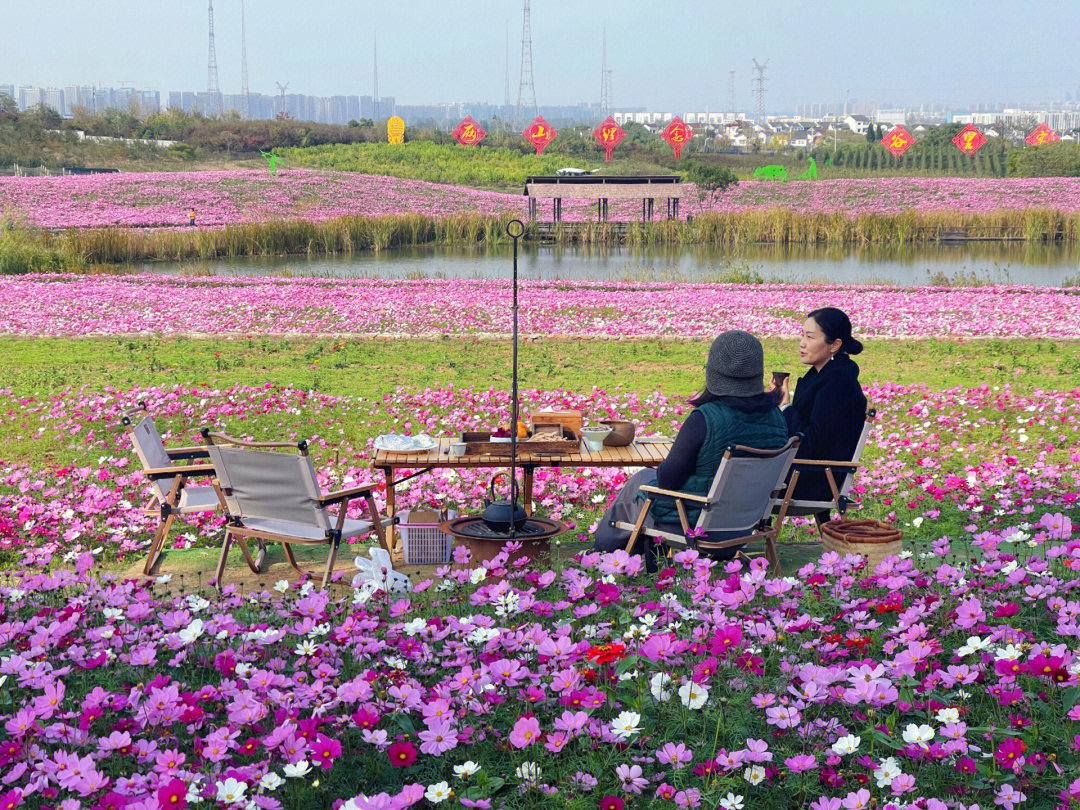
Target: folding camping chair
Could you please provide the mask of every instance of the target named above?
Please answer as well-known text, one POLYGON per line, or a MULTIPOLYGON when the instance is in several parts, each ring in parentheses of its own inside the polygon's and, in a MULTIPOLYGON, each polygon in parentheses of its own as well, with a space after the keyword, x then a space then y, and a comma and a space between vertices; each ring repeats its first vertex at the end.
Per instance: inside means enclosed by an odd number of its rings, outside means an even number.
POLYGON ((143 473, 151 483, 152 495, 146 506, 146 511, 159 517, 143 572, 148 576, 158 561, 175 516, 211 512, 218 508, 219 502, 212 486, 187 486, 190 479, 213 477, 213 468, 208 462, 208 453, 204 447, 183 447, 166 449, 152 418, 149 414, 146 402, 142 400, 138 407, 124 412, 121 419, 131 438, 133 447, 143 466, 143 473), (187 462, 177 465, 176 461, 187 462))
POLYGON ((842 517, 846 514, 851 502, 848 496, 854 483, 855 473, 861 465, 861 456, 876 417, 876 410, 871 408, 867 413, 859 438, 850 460, 843 461, 807 459, 795 459, 792 465, 794 470, 809 473, 813 471, 823 471, 832 496, 830 500, 813 500, 793 498, 789 504, 788 516, 802 517, 835 511, 842 517), (842 483, 838 485, 834 468, 843 476, 842 483))
POLYGON ((786 517, 787 505, 798 478, 797 471, 785 482, 799 446, 799 436, 794 436, 782 448, 765 450, 736 445, 726 449, 707 496, 643 486, 639 490, 646 498, 635 523, 616 522, 616 527, 632 531, 626 549, 630 553, 641 534, 659 539, 668 547, 693 547, 707 552, 764 540, 766 557, 779 575, 781 566, 775 544, 786 517), (657 496, 674 498, 681 526, 652 523, 649 512, 657 496), (704 536, 691 538, 686 504, 701 508, 695 527, 695 534, 704 531, 704 536), (771 517, 775 506, 779 511, 775 524, 771 526, 771 517))
POLYGON ((380 519, 373 493, 378 485, 373 483, 325 494, 321 493, 306 442, 247 442, 204 429, 202 433, 214 472, 213 486, 221 506, 227 516, 226 532, 216 574, 217 587, 220 591, 229 549, 234 541, 238 543, 248 565, 253 572, 260 573, 263 560, 254 561, 247 545, 247 540, 256 540, 263 548, 266 542, 282 543, 289 565, 300 574, 307 574, 297 564, 291 545, 329 545, 330 549, 322 581, 323 589, 328 584, 341 541, 360 536, 374 529, 381 545, 386 548, 385 526, 392 525, 393 519, 380 519), (348 504, 360 499, 366 503, 369 520, 353 520, 346 517, 348 504), (337 516, 327 514, 327 506, 338 505, 337 516), (296 453, 273 452, 285 448, 293 449, 296 453))

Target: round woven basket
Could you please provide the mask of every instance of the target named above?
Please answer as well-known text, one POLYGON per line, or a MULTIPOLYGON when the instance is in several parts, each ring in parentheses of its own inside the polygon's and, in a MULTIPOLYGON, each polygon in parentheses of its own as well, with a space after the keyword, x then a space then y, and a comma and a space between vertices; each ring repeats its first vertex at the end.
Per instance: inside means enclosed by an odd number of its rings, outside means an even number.
POLYGON ((898 555, 902 549, 902 531, 889 524, 874 520, 842 520, 825 522, 821 528, 823 548, 842 554, 861 554, 867 558, 867 569, 872 572, 880 562, 890 555, 898 555))

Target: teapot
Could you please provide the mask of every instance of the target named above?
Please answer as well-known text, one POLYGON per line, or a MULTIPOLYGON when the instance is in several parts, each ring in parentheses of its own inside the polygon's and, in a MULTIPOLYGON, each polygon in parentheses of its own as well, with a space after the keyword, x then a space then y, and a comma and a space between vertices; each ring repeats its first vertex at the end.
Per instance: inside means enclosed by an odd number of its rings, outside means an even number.
MULTIPOLYGON (((512 501, 496 500, 495 485, 498 479, 508 477, 503 473, 498 473, 492 477, 490 485, 491 500, 485 499, 485 509, 481 516, 483 521, 488 528, 495 532, 508 533, 512 523, 515 530, 521 528, 527 521, 527 515, 523 507, 517 504, 515 496, 512 501)), ((511 484, 511 495, 516 495, 516 481, 511 484)))

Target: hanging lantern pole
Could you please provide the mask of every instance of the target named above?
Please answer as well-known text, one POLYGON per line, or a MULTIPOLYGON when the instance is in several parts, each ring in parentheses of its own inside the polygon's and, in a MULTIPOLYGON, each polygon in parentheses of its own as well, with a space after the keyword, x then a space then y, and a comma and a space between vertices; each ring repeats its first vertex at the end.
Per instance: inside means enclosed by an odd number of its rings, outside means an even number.
POLYGON ((516 529, 514 517, 517 501, 516 455, 518 436, 518 310, 518 241, 524 233, 524 223, 517 219, 513 219, 506 225, 506 231, 513 241, 512 355, 512 393, 510 430, 511 434, 510 512, 509 538, 516 538, 516 529))

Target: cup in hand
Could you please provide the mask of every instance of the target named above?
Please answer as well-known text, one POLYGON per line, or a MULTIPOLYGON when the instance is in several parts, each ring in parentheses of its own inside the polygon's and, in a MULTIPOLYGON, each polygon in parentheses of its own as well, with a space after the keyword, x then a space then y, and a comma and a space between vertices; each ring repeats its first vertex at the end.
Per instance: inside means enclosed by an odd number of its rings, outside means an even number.
POLYGON ((772 371, 772 384, 774 388, 778 389, 782 387, 786 379, 790 376, 790 372, 780 371, 772 371))

